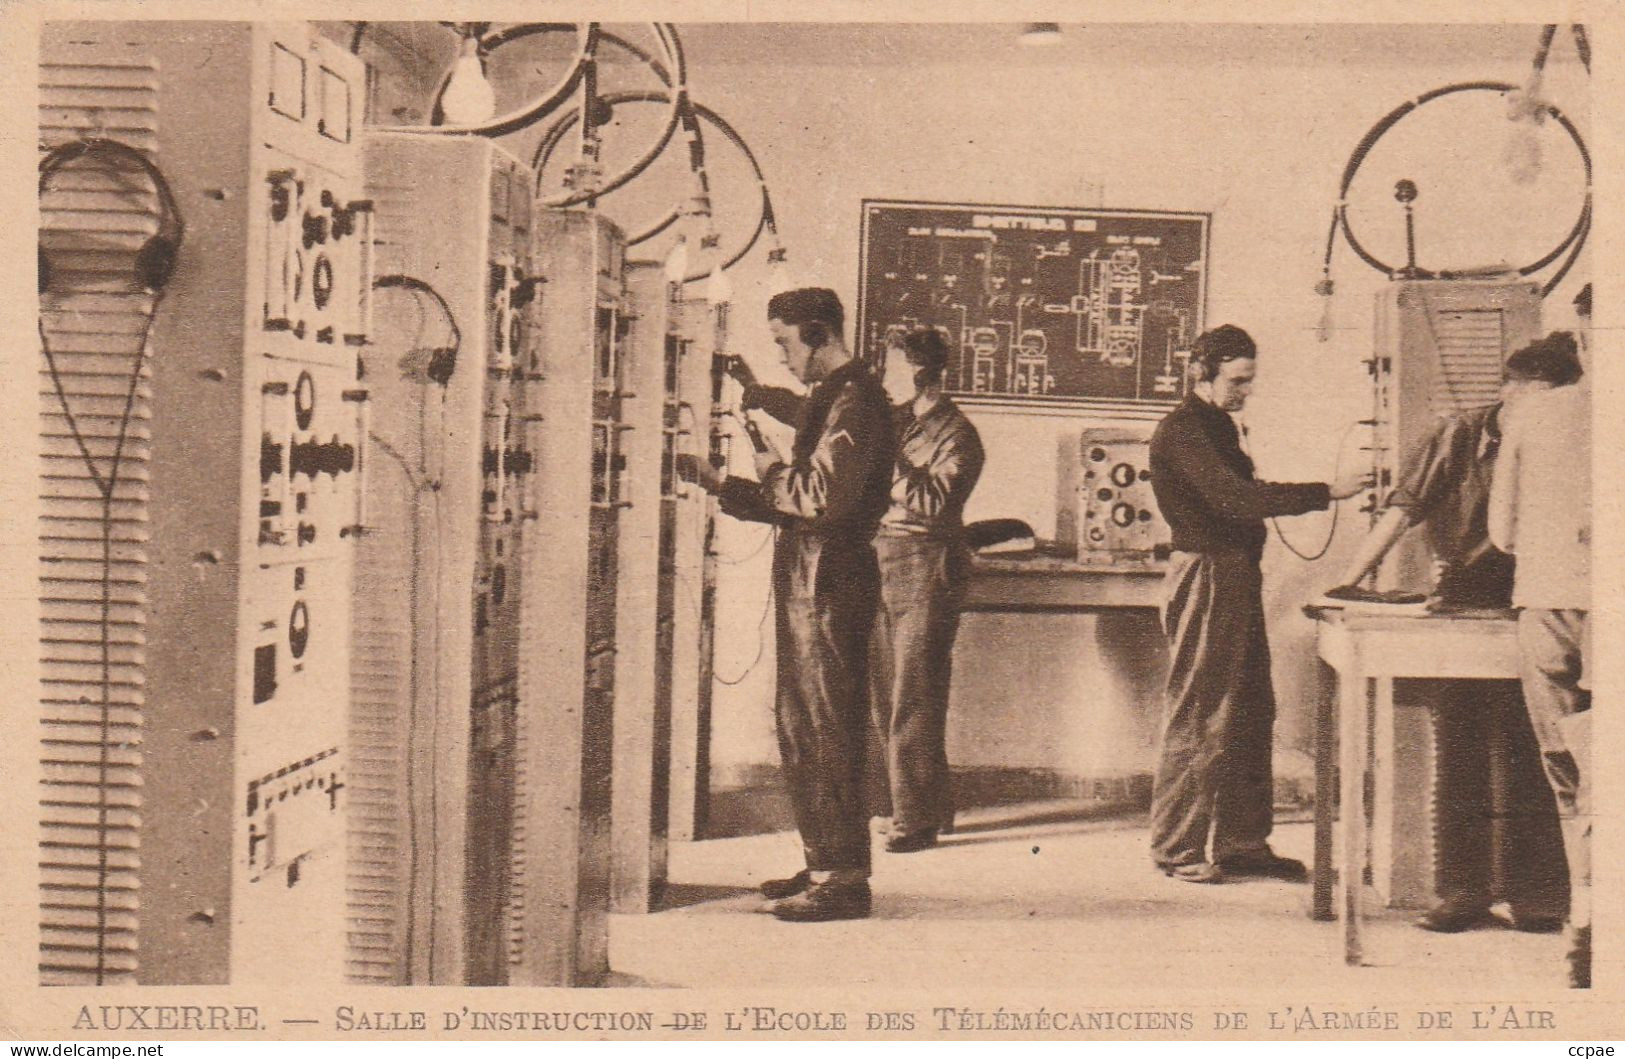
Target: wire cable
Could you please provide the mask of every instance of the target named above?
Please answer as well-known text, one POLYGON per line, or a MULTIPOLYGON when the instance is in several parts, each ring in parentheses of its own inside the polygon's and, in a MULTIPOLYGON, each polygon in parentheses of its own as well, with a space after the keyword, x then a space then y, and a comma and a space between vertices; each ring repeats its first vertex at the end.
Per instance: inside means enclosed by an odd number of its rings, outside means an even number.
POLYGON ((766 634, 765 629, 766 620, 773 607, 775 593, 770 582, 761 615, 757 624, 757 646, 753 659, 736 678, 724 678, 713 669, 713 679, 725 686, 734 687, 744 682, 761 662, 765 649, 766 634))
MULTIPOLYGON (((1432 90, 1402 104, 1380 119, 1362 138, 1345 166, 1332 216, 1333 233, 1340 229, 1350 247, 1367 265, 1393 279, 1402 275, 1428 279, 1449 279, 1470 278, 1470 274, 1453 270, 1399 269, 1381 260, 1365 248, 1354 234, 1348 215, 1347 202, 1349 190, 1361 166, 1376 143, 1403 118, 1427 103, 1457 93, 1473 91, 1493 91, 1503 95, 1520 90, 1516 85, 1495 81, 1475 81, 1452 84, 1432 90)), ((1579 216, 1565 237, 1556 247, 1534 262, 1516 269, 1520 276, 1529 276, 1544 269, 1567 251, 1571 255, 1557 276, 1542 289, 1542 296, 1549 294, 1576 259, 1588 236, 1592 213, 1593 162, 1584 139, 1570 120, 1554 105, 1542 102, 1539 110, 1556 120, 1568 134, 1579 152, 1585 171, 1585 192, 1579 216)), ((1323 266, 1329 277, 1335 241, 1329 236, 1323 266)))
MULTIPOLYGON (((1280 542, 1295 556, 1307 562, 1318 561, 1327 554, 1335 538, 1339 515, 1343 500, 1332 500, 1331 505, 1332 515, 1326 538, 1318 550, 1311 555, 1298 550, 1290 541, 1281 529, 1278 517, 1271 516, 1269 520, 1280 542)), ((1334 465, 1332 480, 1336 481, 1342 471, 1344 451, 1349 437, 1355 429, 1361 425, 1361 421, 1356 420, 1347 427, 1339 440, 1334 465)), ((1245 452, 1246 431, 1239 432, 1244 442, 1243 447, 1245 452)), ((1248 452, 1249 460, 1252 455, 1248 452)))
POLYGON ((153 291, 138 338, 138 346, 125 391, 115 442, 106 479, 99 473, 95 458, 69 402, 58 363, 42 318, 37 320, 42 351, 71 436, 100 497, 100 581, 98 649, 99 668, 98 739, 96 825, 96 984, 104 985, 107 971, 107 885, 111 872, 108 838, 111 807, 108 797, 112 740, 112 618, 113 508, 136 399, 149 353, 150 332, 165 292, 153 291))

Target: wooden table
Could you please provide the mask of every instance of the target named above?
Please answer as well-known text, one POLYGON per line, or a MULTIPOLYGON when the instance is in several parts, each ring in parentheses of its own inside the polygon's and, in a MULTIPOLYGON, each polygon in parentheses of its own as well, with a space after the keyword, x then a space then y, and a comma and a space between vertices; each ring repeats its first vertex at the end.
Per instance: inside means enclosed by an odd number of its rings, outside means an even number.
POLYGON ((1043 545, 1031 552, 976 556, 963 611, 1035 613, 1095 612, 1128 609, 1158 609, 1162 600, 1162 582, 1168 563, 1148 559, 1141 561, 1126 559, 1113 562, 1079 557, 1059 546, 1043 545))
MULTIPOLYGON (((1311 605, 1304 610, 1317 621, 1318 656, 1335 674, 1335 693, 1329 680, 1317 706, 1315 748, 1316 793, 1312 916, 1317 919, 1336 919, 1333 897, 1333 804, 1342 807, 1338 816, 1337 901, 1344 924, 1345 962, 1353 966, 1362 963, 1361 932, 1362 901, 1369 854, 1365 796, 1367 767, 1391 772, 1396 786, 1412 779, 1415 762, 1402 761, 1392 740, 1383 736, 1394 731, 1394 679, 1515 679, 1519 670, 1515 620, 1509 613, 1495 612, 1482 616, 1385 613, 1371 605, 1345 608, 1311 605)), ((1428 826, 1425 820, 1412 819, 1408 826, 1428 826)), ((1425 767, 1421 781, 1410 788, 1426 787, 1425 767)))

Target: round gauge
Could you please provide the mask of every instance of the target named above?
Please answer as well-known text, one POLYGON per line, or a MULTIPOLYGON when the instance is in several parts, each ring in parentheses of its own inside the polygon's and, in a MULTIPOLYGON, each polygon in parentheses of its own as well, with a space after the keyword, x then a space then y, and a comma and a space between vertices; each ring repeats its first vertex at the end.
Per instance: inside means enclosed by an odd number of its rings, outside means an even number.
POLYGON ((1133 484, 1136 479, 1136 472, 1134 467, 1124 462, 1119 462, 1112 467, 1110 474, 1111 480, 1121 488, 1125 488, 1133 484))
POLYGON ((289 618, 288 633, 290 652, 294 658, 301 658, 307 649, 310 633, 310 620, 307 604, 303 601, 298 601, 294 605, 289 618))
POLYGON ((1114 505, 1111 512, 1112 522, 1121 527, 1127 527, 1135 521, 1136 509, 1131 505, 1121 502, 1114 505))
POLYGON ((302 371, 296 383, 294 394, 295 417, 297 428, 302 431, 311 429, 316 398, 314 380, 308 371, 302 371))

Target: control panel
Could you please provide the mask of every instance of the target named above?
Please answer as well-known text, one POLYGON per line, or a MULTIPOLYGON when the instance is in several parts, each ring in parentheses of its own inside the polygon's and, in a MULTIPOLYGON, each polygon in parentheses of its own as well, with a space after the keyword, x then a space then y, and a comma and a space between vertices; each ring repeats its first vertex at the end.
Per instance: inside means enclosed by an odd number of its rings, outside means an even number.
POLYGON ((1171 532, 1158 511, 1150 482, 1149 441, 1145 434, 1114 428, 1086 428, 1081 432, 1079 446, 1079 482, 1077 488, 1077 543, 1079 556, 1109 558, 1165 556, 1171 543, 1171 532))

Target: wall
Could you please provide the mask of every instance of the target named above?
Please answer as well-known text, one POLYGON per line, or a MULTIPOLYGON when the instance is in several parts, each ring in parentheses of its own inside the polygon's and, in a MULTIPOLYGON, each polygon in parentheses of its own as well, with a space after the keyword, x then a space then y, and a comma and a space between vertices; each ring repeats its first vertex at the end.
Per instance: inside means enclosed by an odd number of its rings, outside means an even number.
MULTIPOLYGON (((1340 460, 1360 460, 1363 434, 1349 425, 1370 413, 1365 367, 1371 344, 1371 297, 1382 280, 1339 245, 1331 341, 1315 341, 1323 303, 1314 294, 1339 175, 1359 138, 1388 110, 1426 90, 1465 79, 1523 80, 1539 29, 1534 26, 1451 28, 1317 27, 1087 27, 1084 46, 1052 59, 1009 47, 1005 25, 976 30, 886 26, 859 47, 814 47, 820 27, 696 27, 687 38, 694 96, 723 113, 750 142, 769 176, 791 273, 772 277, 756 262, 736 270, 736 349, 769 368, 775 358, 759 316, 769 283, 829 284, 855 307, 860 201, 866 197, 1211 211, 1213 218, 1207 323, 1239 322, 1261 347, 1260 380, 1246 415, 1260 476, 1280 480, 1325 480, 1340 460), (747 37, 778 42, 771 53, 739 45, 747 37)), ((1103 676, 1102 647, 1144 657, 1147 631, 1074 616, 1037 620, 977 615, 965 622, 949 744, 956 761, 1085 771, 1147 759, 1156 697, 1154 675, 1103 676)), ((1581 177, 1566 142, 1549 127, 1541 133, 1550 165, 1533 188, 1510 185, 1498 157, 1506 133, 1497 96, 1435 104, 1404 123, 1374 151, 1349 201, 1361 237, 1384 259, 1403 262, 1402 221, 1390 189, 1401 176, 1418 181, 1417 225, 1423 264, 1445 267, 1532 260, 1562 237, 1578 207, 1581 177)), ((716 689, 713 759, 723 780, 777 759, 772 733, 772 620, 765 612, 766 553, 758 527, 727 526, 721 542, 725 557, 717 670, 738 683, 716 689)), ((1337 579, 1367 518, 1346 504, 1325 560, 1311 564, 1291 556, 1273 536, 1265 556, 1266 599, 1281 709, 1277 740, 1290 752, 1306 748, 1314 673, 1311 626, 1299 606, 1337 579)), ((1056 417, 972 412, 988 448, 987 470, 967 517, 1016 516, 1052 533, 1057 453, 1080 422, 1056 417)), ((1554 53, 1546 91, 1584 127, 1584 79, 1569 47, 1554 53)), ((1313 553, 1326 538, 1333 516, 1313 513, 1280 524, 1297 549, 1313 553)), ((1548 327, 1568 321, 1568 293, 1585 277, 1585 259, 1549 308, 1548 327)), ((647 215, 646 191, 625 196, 627 217, 647 215)), ((1283 770, 1302 766, 1289 752, 1283 770)))

